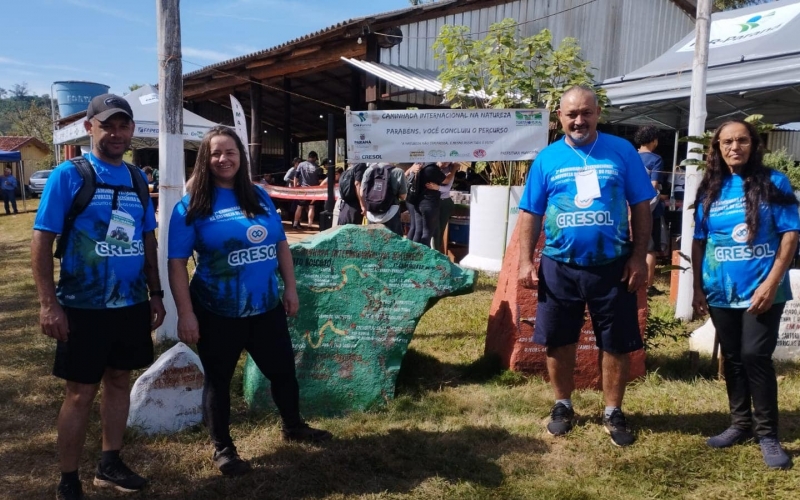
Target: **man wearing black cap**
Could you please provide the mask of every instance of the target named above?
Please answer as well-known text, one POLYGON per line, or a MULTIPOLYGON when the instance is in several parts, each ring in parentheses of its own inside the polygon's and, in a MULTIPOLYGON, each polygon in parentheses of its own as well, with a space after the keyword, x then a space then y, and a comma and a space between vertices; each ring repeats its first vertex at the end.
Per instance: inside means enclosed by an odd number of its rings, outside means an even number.
POLYGON ((84 125, 92 141, 92 151, 83 156, 63 163, 54 170, 45 187, 35 222, 31 247, 33 273, 40 299, 40 324, 44 334, 57 340, 53 375, 66 380, 65 397, 57 421, 59 462, 61 473, 57 499, 83 499, 78 468, 93 400, 102 381, 101 421, 102 429, 102 454, 94 479, 94 485, 129 492, 141 490, 147 481, 128 468, 119 457, 128 414, 130 371, 148 366, 153 360, 152 330, 161 324, 165 313, 157 264, 155 230, 156 224, 152 203, 143 204, 135 189, 134 175, 145 176, 138 169, 123 162, 123 155, 130 147, 135 125, 130 105, 120 96, 106 94, 95 97, 89 104, 84 125), (94 174, 96 188, 90 202, 69 224, 66 219, 84 182, 77 164, 89 165, 94 174), (58 285, 53 282, 53 243, 58 233, 64 238, 58 285))

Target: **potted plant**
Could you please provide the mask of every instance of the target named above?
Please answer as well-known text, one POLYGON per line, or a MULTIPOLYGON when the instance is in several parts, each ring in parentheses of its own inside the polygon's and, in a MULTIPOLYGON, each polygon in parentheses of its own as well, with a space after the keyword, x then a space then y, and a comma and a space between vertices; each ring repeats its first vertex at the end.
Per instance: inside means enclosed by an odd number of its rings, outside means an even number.
MULTIPOLYGON (((575 85, 593 86, 594 82, 588 62, 580 58, 580 46, 575 38, 564 38, 557 48, 553 48, 551 32, 547 29, 528 37, 520 37, 518 22, 509 18, 491 25, 485 38, 475 39, 467 26, 444 25, 433 47, 440 64, 440 80, 447 100, 452 108, 473 109, 506 109, 537 108, 549 112, 550 126, 549 143, 557 137, 557 121, 554 112, 565 89, 575 85)), ((495 272, 499 272, 506 246, 515 226, 523 187, 531 162, 489 161, 476 163, 474 169, 486 182, 486 186, 472 186, 470 205, 470 253, 462 262, 464 266, 495 272)), ((603 89, 597 92, 602 105, 608 102, 603 89)))

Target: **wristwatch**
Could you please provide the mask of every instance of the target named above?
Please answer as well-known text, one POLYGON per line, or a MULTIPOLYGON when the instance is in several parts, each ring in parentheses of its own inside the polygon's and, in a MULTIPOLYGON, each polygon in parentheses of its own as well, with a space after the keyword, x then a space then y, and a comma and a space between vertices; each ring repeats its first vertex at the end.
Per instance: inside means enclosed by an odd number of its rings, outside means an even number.
POLYGON ((164 294, 165 295, 163 290, 151 290, 150 292, 149 290, 149 295, 152 299, 152 297, 157 297, 164 298, 164 294))

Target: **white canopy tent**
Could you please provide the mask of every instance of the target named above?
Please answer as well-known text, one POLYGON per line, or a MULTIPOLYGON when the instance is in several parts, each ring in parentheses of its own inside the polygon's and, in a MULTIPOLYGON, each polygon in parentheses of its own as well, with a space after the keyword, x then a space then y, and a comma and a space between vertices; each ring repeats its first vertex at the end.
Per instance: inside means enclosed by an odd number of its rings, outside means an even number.
MULTIPOLYGON (((159 127, 159 119, 158 90, 150 85, 145 85, 123 97, 128 101, 132 109, 136 126, 132 143, 132 148, 137 149, 158 147, 159 127)), ((190 111, 183 109, 183 135, 185 147, 189 149, 197 149, 205 133, 217 124, 190 111)), ((84 127, 84 119, 82 118, 65 127, 54 131, 53 140, 55 145, 71 145, 90 146, 90 139, 84 127)))
MULTIPOLYGON (((800 15, 800 0, 781 0, 761 5, 712 14, 707 81, 707 127, 714 127, 729 118, 741 118, 753 114, 762 114, 768 122, 783 123, 800 120, 800 15)), ((632 73, 609 79, 602 84, 612 105, 610 111, 611 123, 654 124, 663 128, 677 129, 686 128, 689 114, 695 32, 688 35, 660 57, 632 73)))

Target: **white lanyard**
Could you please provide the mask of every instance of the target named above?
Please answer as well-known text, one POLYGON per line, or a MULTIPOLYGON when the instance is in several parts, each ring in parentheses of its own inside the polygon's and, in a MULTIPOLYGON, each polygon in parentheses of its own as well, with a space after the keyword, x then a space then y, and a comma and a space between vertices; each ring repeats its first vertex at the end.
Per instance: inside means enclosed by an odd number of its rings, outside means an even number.
POLYGON ((592 153, 594 148, 599 141, 599 132, 597 132, 597 136, 590 149, 589 152, 585 158, 568 142, 565 137, 565 142, 573 151, 583 162, 585 168, 589 168, 587 163, 592 153))
POLYGON ((575 173, 575 179, 578 197, 581 200, 592 200, 601 197, 601 192, 597 172, 594 168, 589 168, 588 161, 594 148, 599 140, 599 132, 597 137, 585 158, 565 139, 566 143, 583 162, 585 168, 575 173))

